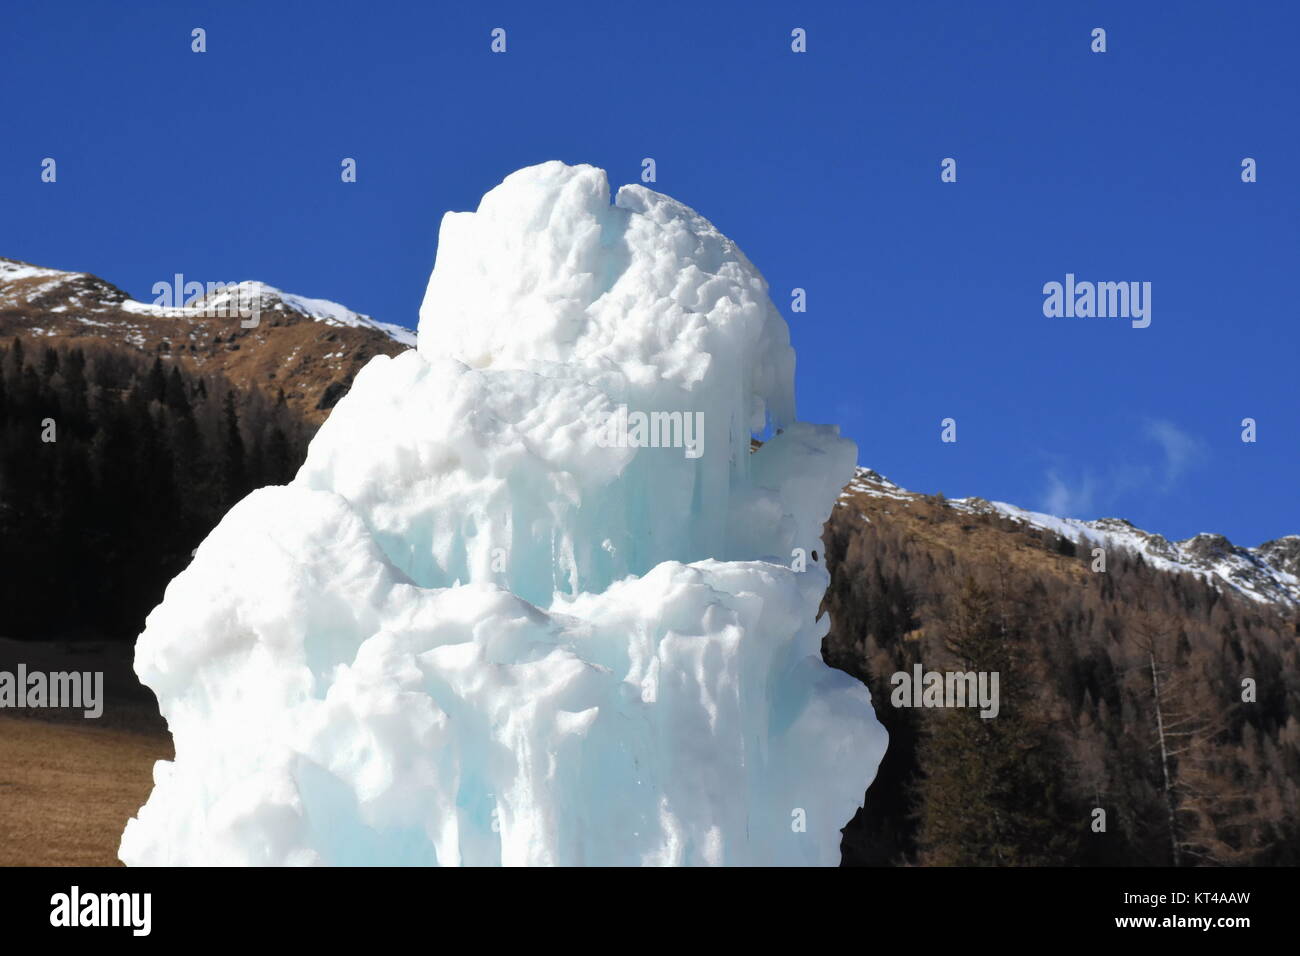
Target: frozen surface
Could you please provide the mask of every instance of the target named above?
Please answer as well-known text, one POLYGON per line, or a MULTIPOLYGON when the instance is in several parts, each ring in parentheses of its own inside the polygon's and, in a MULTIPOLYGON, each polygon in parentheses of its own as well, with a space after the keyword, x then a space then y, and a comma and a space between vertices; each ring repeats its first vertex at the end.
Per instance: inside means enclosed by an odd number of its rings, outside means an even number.
POLYGON ((886 744, 863 685, 821 663, 819 648, 829 622, 815 617, 829 578, 818 559, 820 527, 853 468, 857 450, 833 428, 795 422, 789 334, 757 271, 731 242, 689 208, 639 186, 622 187, 612 205, 603 170, 550 163, 516 172, 484 197, 477 212, 447 214, 420 319, 418 350, 370 361, 313 441, 306 462, 291 485, 256 491, 232 509, 169 588, 137 643, 136 672, 157 693, 175 739, 177 759, 156 765, 154 793, 124 833, 120 857, 129 864, 837 864, 841 829, 858 808, 886 744), (621 407, 636 412, 703 416, 697 451, 604 441, 606 420, 621 407), (751 455, 749 436, 770 426, 781 429, 751 455))

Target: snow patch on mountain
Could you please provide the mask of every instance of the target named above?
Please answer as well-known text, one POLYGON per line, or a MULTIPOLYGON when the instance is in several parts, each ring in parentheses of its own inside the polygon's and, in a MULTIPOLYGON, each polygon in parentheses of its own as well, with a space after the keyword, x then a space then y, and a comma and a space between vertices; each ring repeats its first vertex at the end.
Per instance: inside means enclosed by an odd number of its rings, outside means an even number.
MULTIPOLYGON (((1121 518, 1081 519, 1059 517, 977 497, 946 500, 946 504, 955 510, 973 514, 995 514, 1021 524, 1049 531, 1072 541, 1085 541, 1105 549, 1118 548, 1142 556, 1147 563, 1164 571, 1196 574, 1261 603, 1300 606, 1300 535, 1286 536, 1253 548, 1238 547, 1219 534, 1202 533, 1181 541, 1171 541, 1159 534, 1148 532, 1121 518)), ((849 507, 855 494, 906 501, 925 497, 918 493, 907 491, 873 470, 859 467, 840 498, 839 505, 849 507)))
POLYGON ((118 306, 130 312, 177 317, 226 312, 233 314, 242 306, 256 302, 263 313, 282 308, 326 325, 374 329, 405 346, 416 347, 416 332, 399 325, 380 322, 332 301, 295 295, 257 281, 244 281, 214 292, 179 308, 128 300, 118 306))
POLYGON ((167 318, 195 318, 223 309, 234 315, 234 306, 257 299, 263 312, 281 309, 327 325, 372 329, 405 346, 416 347, 416 333, 409 328, 376 320, 332 301, 295 295, 258 281, 248 281, 232 284, 180 307, 139 301, 129 298, 117 288, 87 273, 69 272, 36 266, 16 260, 0 258, 0 305, 33 305, 71 282, 77 286, 67 293, 67 301, 47 310, 56 313, 74 309, 93 313, 111 310, 167 318))
POLYGON ((0 283, 6 283, 35 278, 50 278, 75 275, 71 273, 63 273, 57 270, 49 269, 6 258, 0 258, 0 283))

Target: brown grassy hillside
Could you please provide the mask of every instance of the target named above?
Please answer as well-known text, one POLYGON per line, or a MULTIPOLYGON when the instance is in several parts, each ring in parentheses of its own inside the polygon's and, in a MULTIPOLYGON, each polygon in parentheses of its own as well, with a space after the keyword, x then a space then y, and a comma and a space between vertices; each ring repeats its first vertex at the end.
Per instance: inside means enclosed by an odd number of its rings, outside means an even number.
POLYGON ((1300 621, 1293 608, 1255 602, 1202 576, 1155 570, 1140 555, 1112 552, 1105 573, 1094 572, 1091 548, 994 513, 971 513, 941 499, 875 486, 847 493, 828 522, 824 539, 833 582, 824 603, 833 624, 823 647, 825 659, 869 684, 878 715, 891 734, 889 749, 863 810, 845 831, 844 861, 857 864, 942 863, 1034 863, 1134 865, 1300 863, 1300 621), (921 662, 926 670, 977 670, 981 655, 1003 667, 1003 712, 991 723, 943 709, 907 709, 890 706, 890 676, 921 662), (1106 812, 1105 832, 1092 829, 1097 808, 1106 812), (1243 700, 1244 680, 1254 681, 1253 700, 1243 700))

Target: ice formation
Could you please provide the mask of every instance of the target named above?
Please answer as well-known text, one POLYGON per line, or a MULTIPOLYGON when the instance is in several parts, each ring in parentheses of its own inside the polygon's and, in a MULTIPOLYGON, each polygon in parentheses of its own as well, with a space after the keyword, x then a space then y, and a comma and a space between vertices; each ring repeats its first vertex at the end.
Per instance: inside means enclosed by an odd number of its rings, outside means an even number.
POLYGON ((821 662, 818 606, 829 579, 819 559, 821 525, 855 466, 856 448, 833 428, 794 421, 794 351, 762 277, 733 243, 687 206, 640 186, 623 186, 612 205, 604 171, 554 162, 518 171, 484 196, 476 212, 447 214, 420 318, 417 350, 371 360, 313 440, 305 463, 290 485, 256 490, 226 514, 150 616, 136 648, 136 672, 157 694, 175 740, 176 760, 157 764, 153 794, 124 832, 119 856, 128 864, 837 864, 841 829, 861 803, 886 743, 864 686, 821 662), (608 441, 610 416, 641 414, 655 426, 629 441, 608 441), (692 448, 674 423, 701 422, 692 448), (772 436, 751 454, 751 432, 772 436))

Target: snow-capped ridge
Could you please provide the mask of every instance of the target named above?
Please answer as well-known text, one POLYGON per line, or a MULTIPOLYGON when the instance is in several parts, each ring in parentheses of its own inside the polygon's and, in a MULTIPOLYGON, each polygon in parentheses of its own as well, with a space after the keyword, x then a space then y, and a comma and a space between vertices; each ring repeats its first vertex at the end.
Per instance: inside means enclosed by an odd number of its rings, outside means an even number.
POLYGON ((250 280, 229 284, 177 306, 135 300, 115 286, 89 273, 52 269, 8 258, 0 258, 0 305, 35 305, 57 293, 62 300, 52 311, 93 313, 116 310, 142 315, 181 318, 202 316, 211 312, 230 311, 241 302, 250 303, 256 298, 262 311, 282 310, 328 325, 372 329, 403 345, 416 347, 416 333, 411 329, 391 323, 381 322, 333 301, 302 296, 286 292, 263 282, 250 280))
MULTIPOLYGON (((974 496, 947 500, 947 505, 958 511, 975 514, 995 514, 1022 524, 1049 531, 1072 541, 1085 541, 1104 548, 1118 548, 1142 556, 1150 565, 1166 571, 1199 574, 1254 601, 1300 608, 1300 535, 1288 535, 1252 548, 1239 547, 1220 534, 1203 532, 1181 541, 1171 541, 1162 535, 1139 528, 1126 518, 1108 517, 1087 520, 1060 517, 974 496)), ((838 503, 850 506, 853 493, 902 500, 916 500, 925 496, 907 491, 870 469, 859 467, 838 503)))
POLYGON ((18 260, 0 257, 0 283, 6 283, 35 278, 45 279, 49 278, 70 277, 83 274, 65 272, 38 266, 18 260))
POLYGON ((128 311, 171 316, 197 315, 248 308, 256 301, 261 312, 280 310, 292 312, 309 319, 329 325, 373 329, 402 344, 412 347, 416 346, 416 332, 399 325, 381 322, 333 301, 296 295, 257 280, 245 280, 192 299, 179 308, 130 300, 119 305, 128 311))

